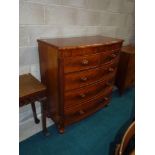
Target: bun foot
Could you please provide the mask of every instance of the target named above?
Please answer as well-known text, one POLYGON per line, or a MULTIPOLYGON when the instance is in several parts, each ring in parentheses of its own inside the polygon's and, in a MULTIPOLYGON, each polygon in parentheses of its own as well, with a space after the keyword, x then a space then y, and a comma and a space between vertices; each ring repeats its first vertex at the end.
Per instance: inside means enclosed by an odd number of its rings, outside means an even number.
POLYGON ((63 134, 65 130, 63 126, 59 125, 58 126, 58 130, 60 134, 63 134))

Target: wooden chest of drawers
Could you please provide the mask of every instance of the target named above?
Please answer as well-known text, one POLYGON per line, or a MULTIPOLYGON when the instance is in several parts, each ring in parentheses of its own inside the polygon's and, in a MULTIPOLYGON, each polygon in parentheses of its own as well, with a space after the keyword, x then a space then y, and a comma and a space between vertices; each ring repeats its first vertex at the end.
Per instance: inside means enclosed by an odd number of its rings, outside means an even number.
POLYGON ((38 40, 38 44, 40 63, 41 79, 43 84, 47 85, 48 106, 48 117, 52 118, 58 127, 60 133, 63 133, 65 126, 80 120, 102 108, 109 103, 110 98, 112 91, 119 56, 119 52, 121 48, 123 40, 100 36, 92 36, 90 37, 78 37, 70 38, 44 39, 38 40))
POLYGON ((135 81, 135 47, 132 45, 128 45, 123 47, 122 48, 120 55, 120 59, 117 72, 116 77, 116 84, 119 90, 120 94, 122 94, 125 90, 126 89, 134 85, 135 81))

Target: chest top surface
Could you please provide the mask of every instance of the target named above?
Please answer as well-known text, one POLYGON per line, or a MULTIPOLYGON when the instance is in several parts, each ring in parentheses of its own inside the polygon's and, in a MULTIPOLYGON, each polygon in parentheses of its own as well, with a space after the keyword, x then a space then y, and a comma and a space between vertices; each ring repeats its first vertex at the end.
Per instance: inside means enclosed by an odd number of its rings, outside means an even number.
POLYGON ((60 49, 70 49, 74 48, 83 47, 96 46, 112 44, 117 43, 123 42, 123 40, 119 39, 112 38, 103 36, 82 36, 84 37, 80 37, 64 38, 48 39, 38 39, 38 42, 42 42, 60 49))

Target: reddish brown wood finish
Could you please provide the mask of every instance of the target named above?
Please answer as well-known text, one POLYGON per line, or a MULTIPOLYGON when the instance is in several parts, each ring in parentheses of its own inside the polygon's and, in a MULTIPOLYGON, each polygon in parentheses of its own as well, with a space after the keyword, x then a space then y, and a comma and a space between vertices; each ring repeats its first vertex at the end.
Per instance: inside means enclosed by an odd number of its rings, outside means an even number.
POLYGON ((135 79, 135 47, 132 45, 126 45, 128 46, 124 46, 121 51, 120 55, 120 59, 117 73, 116 80, 116 84, 119 89, 120 93, 120 94, 124 94, 123 93, 125 90, 126 89, 134 85, 135 79))
POLYGON ((20 107, 28 104, 31 104, 32 109, 35 123, 37 123, 37 125, 40 121, 37 117, 35 105, 35 101, 40 101, 41 103, 42 116, 42 120, 43 132, 46 134, 44 135, 49 135, 49 134, 46 127, 46 119, 47 105, 46 88, 43 84, 42 84, 34 77, 30 74, 19 75, 19 105, 20 107))
POLYGON ((79 89, 74 90, 65 92, 65 98, 64 96, 65 105, 67 105, 74 106, 74 105, 79 103, 84 102, 91 99, 91 98, 95 98, 94 97, 99 95, 99 94, 104 92, 104 91, 108 86, 108 88, 113 85, 113 76, 111 76, 107 81, 107 79, 103 82, 101 82, 93 84, 83 87, 79 89))
POLYGON ((83 86, 89 85, 90 84, 94 82, 95 81, 102 81, 100 80, 108 79, 110 77, 115 75, 117 67, 117 62, 112 62, 114 63, 110 63, 110 64, 95 68, 87 70, 74 73, 66 74, 65 75, 65 80, 64 78, 65 84, 65 90, 70 90, 82 87, 83 86))
POLYGON ((38 40, 39 53, 40 61, 41 78, 43 83, 47 85, 48 99, 49 103, 48 110, 48 116, 52 118, 56 123, 60 132, 63 133, 65 126, 75 122, 89 115, 102 108, 109 103, 110 96, 112 91, 112 87, 117 67, 118 60, 119 56, 119 52, 122 45, 123 40, 100 36, 93 36, 91 37, 82 37, 68 38, 46 39, 38 40))

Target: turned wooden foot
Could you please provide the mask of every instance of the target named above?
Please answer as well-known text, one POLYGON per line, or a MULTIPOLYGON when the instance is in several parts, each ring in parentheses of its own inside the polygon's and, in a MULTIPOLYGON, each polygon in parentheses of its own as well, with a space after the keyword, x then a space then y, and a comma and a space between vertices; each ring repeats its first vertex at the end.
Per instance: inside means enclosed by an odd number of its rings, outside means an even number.
POLYGON ((58 130, 60 134, 63 134, 65 130, 64 126, 62 125, 58 125, 58 130))
POLYGON ((42 125, 43 133, 45 136, 49 136, 50 134, 47 129, 46 124, 46 118, 47 104, 47 100, 45 97, 41 102, 40 100, 41 104, 42 118, 42 125))

